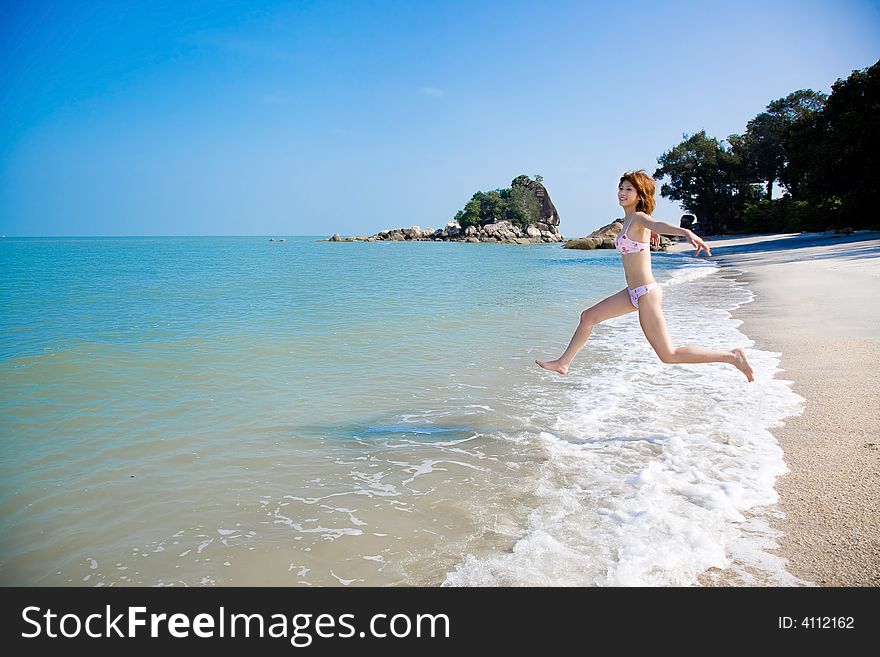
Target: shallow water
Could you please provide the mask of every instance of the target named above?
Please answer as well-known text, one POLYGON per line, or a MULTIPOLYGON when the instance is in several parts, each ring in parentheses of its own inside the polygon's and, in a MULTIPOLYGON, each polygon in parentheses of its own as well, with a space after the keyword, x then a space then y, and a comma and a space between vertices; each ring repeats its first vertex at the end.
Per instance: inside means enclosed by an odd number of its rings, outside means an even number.
MULTIPOLYGON (((437 243, 329 243, 302 236, 279 243, 256 237, 169 238, 8 238, 0 241, 0 387, 2 455, 0 570, 3 584, 72 585, 386 585, 579 585, 692 584, 705 567, 753 565, 781 584, 793 581, 779 562, 762 551, 773 537, 759 516, 775 513, 774 478, 785 470, 781 451, 767 429, 800 410, 801 399, 784 380, 772 379, 780 354, 750 350, 757 383, 725 364, 663 365, 651 351, 634 312, 599 325, 565 378, 537 368, 534 358, 556 358, 567 345, 582 310, 625 286, 619 256, 613 251, 568 251, 558 246, 437 243)), ((727 348, 752 345, 728 312, 753 296, 706 261, 655 252, 652 257, 673 342, 727 348)))

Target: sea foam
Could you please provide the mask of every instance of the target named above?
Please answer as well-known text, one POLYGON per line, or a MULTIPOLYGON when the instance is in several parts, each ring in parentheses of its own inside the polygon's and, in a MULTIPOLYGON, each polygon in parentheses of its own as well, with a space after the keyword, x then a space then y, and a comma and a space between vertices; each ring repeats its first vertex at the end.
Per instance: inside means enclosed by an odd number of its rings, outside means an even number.
MULTIPOLYGON (((529 514, 512 549, 486 555, 467 554, 446 577, 443 585, 538 585, 565 586, 695 585, 699 574, 709 568, 732 569, 743 580, 778 585, 807 584, 786 572, 782 559, 766 551, 776 545, 769 519, 778 514, 775 479, 787 471, 781 448, 769 430, 802 411, 803 399, 791 390, 791 381, 773 377, 779 370, 780 354, 751 348, 746 350, 755 371, 755 383, 749 383, 740 371, 723 363, 663 365, 646 341, 634 313, 610 320, 596 329, 566 379, 546 377, 544 397, 564 396, 563 410, 532 435, 547 457, 534 490, 540 501, 529 514)), ((729 311, 753 299, 753 294, 738 282, 717 275, 718 267, 702 264, 677 270, 664 280, 664 309, 674 345, 694 344, 721 349, 753 346, 729 311)))

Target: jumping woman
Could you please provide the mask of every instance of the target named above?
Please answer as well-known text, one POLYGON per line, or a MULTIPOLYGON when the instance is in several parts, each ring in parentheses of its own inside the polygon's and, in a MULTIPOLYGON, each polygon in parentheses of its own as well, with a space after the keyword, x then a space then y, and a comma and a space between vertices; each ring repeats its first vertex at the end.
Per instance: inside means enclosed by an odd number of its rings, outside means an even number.
POLYGON ((638 310, 640 325, 648 341, 662 362, 672 364, 721 362, 732 365, 744 373, 750 383, 754 380, 753 371, 741 347, 725 351, 696 346, 674 347, 669 337, 662 309, 663 290, 652 276, 649 241, 653 233, 684 236, 696 249, 695 257, 703 250, 711 256, 709 246, 692 231, 653 219, 655 185, 653 179, 642 170, 625 173, 620 179, 618 190, 619 203, 625 211, 623 226, 616 240, 616 248, 621 254, 627 287, 581 312, 579 324, 566 350, 558 359, 549 361, 534 360, 541 368, 566 375, 571 362, 589 338, 594 327, 603 321, 638 310))

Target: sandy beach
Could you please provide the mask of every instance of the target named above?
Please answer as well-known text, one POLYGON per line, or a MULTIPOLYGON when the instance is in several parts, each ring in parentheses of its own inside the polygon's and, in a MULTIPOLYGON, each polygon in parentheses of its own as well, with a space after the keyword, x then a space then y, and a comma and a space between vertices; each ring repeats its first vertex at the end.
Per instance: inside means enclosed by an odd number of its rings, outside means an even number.
MULTIPOLYGON (((775 482, 784 517, 774 520, 774 528, 783 533, 772 552, 785 559, 789 573, 819 586, 880 586, 880 436, 876 417, 880 404, 880 257, 880 232, 861 231, 836 237, 832 232, 714 237, 706 239, 713 253, 709 258, 723 266, 722 276, 732 276, 755 294, 755 300, 734 310, 733 317, 743 322, 739 329, 755 342, 755 348, 781 353, 779 377, 793 381, 793 390, 806 399, 804 414, 785 419, 785 425, 771 430, 781 446, 790 471, 775 482)), ((730 571, 710 569, 699 578, 703 585, 761 585, 760 578, 747 583, 730 571)), ((686 243, 676 243, 669 248, 670 253, 693 254, 694 248, 686 243)))

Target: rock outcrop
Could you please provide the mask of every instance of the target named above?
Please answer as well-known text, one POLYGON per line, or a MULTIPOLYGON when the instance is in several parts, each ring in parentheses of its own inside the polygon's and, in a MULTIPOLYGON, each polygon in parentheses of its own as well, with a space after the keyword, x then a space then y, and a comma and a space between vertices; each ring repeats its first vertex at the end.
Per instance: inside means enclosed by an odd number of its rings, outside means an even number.
POLYGON ((558 233, 558 224, 537 223, 529 225, 525 231, 505 219, 480 226, 468 226, 463 228, 457 221, 450 221, 442 228, 423 228, 415 226, 380 231, 377 235, 342 237, 337 233, 326 241, 342 242, 363 241, 371 242, 382 241, 447 241, 527 244, 565 241, 564 237, 558 233))
MULTIPOLYGON (((609 224, 600 228, 589 235, 585 237, 568 240, 564 243, 563 248, 592 250, 593 249, 615 249, 615 241, 623 226, 623 219, 616 219, 609 224)), ((651 245, 651 251, 666 251, 672 242, 667 236, 660 235, 660 247, 651 245)))
MULTIPOLYGON (((557 231, 551 231, 550 227, 558 227, 560 224, 560 219, 555 207, 552 202, 546 189, 540 182, 530 180, 525 183, 525 186, 532 190, 542 206, 541 213, 541 223, 546 224, 547 228, 551 232, 559 233, 557 231)), ((540 229, 541 225, 539 222, 538 226, 540 229)))
POLYGON ((560 218, 545 187, 539 182, 530 180, 523 185, 532 190, 541 205, 540 220, 523 229, 509 221, 498 218, 494 221, 477 226, 473 225, 462 227, 458 221, 450 221, 442 228, 423 228, 416 226, 379 231, 376 235, 342 237, 337 233, 327 240, 320 241, 348 242, 359 241, 373 242, 380 241, 447 241, 525 244, 556 242, 563 242, 565 238, 559 231, 560 218))

